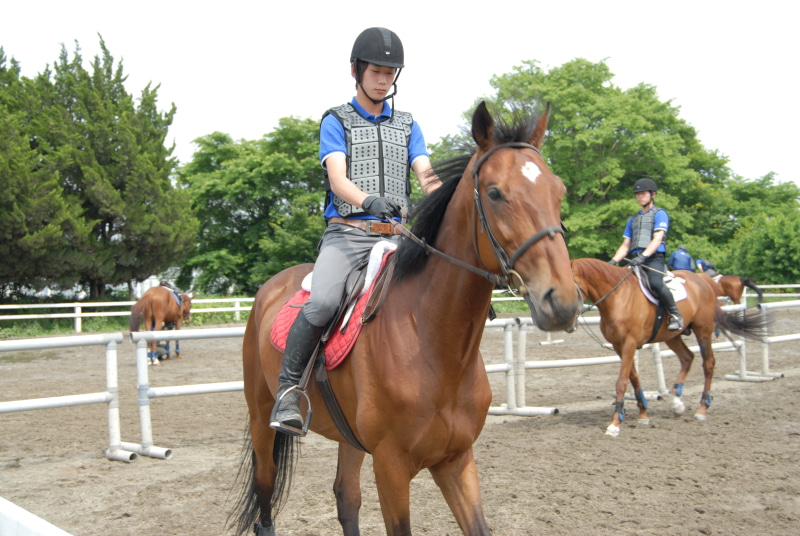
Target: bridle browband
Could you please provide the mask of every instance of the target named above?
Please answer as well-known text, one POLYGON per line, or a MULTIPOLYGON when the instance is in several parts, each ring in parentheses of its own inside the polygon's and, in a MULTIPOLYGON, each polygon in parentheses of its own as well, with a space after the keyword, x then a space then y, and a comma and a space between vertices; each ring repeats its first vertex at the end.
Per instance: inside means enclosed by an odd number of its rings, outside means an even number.
MULTIPOLYGON (((513 283, 521 295, 525 296, 528 291, 521 276, 514 269, 515 262, 532 246, 546 236, 554 238, 558 232, 564 235, 563 225, 545 227, 523 242, 509 258, 492 231, 484 210, 479 191, 479 172, 481 167, 492 154, 501 149, 510 148, 524 148, 531 149, 541 157, 541 153, 535 146, 522 142, 511 142, 495 146, 486 151, 474 164, 472 172, 474 183, 474 194, 475 208, 483 228, 486 232, 493 250, 500 264, 503 275, 498 275, 483 269, 474 266, 437 250, 415 235, 402 225, 392 220, 394 227, 425 250, 427 254, 433 253, 456 265, 481 276, 496 285, 506 286, 511 288, 513 283)), ((479 261, 483 265, 477 245, 477 227, 474 244, 479 261)))

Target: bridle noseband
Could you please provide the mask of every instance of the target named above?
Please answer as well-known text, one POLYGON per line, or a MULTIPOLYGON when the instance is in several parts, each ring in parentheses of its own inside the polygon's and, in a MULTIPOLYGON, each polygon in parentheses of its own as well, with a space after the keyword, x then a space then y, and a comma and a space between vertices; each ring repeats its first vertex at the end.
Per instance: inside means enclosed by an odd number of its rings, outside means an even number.
MULTIPOLYGON (((504 276, 503 284, 509 287, 515 286, 521 295, 525 296, 528 292, 523 279, 514 269, 515 262, 532 246, 546 236, 554 238, 558 232, 564 235, 563 225, 545 227, 537 232, 520 245, 514 253, 509 257, 492 231, 485 213, 479 190, 479 171, 482 166, 492 154, 501 149, 510 148, 530 149, 543 158, 540 151, 533 145, 522 142, 511 142, 498 145, 489 149, 478 159, 473 167, 472 174, 474 182, 474 198, 476 211, 483 227, 487 234, 494 253, 498 260, 504 276)), ((483 264, 477 246, 477 235, 474 243, 479 261, 483 264)))

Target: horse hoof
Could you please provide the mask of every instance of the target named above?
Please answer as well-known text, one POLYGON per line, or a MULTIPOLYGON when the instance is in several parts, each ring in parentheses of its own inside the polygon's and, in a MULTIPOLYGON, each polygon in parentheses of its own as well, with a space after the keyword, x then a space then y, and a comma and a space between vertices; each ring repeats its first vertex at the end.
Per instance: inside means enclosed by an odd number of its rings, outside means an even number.
POLYGON ((705 422, 707 421, 707 417, 708 416, 697 413, 694 416, 695 420, 696 420, 699 422, 705 422))
POLYGON ((679 397, 673 397, 671 404, 671 408, 673 412, 677 415, 682 415, 685 411, 685 405, 679 397))
POLYGON ((650 420, 649 418, 647 419, 637 419, 637 423, 645 426, 649 426, 650 424, 650 420))
POLYGON ((620 429, 619 427, 612 424, 607 427, 605 434, 606 435, 617 438, 619 435, 620 429))

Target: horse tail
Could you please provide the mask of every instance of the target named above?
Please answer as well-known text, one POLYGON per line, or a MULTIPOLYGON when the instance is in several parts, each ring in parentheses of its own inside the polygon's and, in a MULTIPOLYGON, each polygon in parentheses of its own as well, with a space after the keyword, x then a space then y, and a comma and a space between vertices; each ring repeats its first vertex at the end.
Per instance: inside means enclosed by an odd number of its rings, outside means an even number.
POLYGON ((144 304, 142 298, 132 306, 131 313, 129 321, 129 327, 131 332, 138 331, 141 324, 144 320, 144 304))
POLYGON ((757 300, 759 304, 763 302, 763 292, 750 278, 740 277, 742 285, 755 291, 758 297, 757 300))
POLYGON ((242 491, 229 516, 227 522, 228 528, 234 530, 237 535, 249 534, 254 524, 264 521, 271 522, 288 500, 288 495, 292 480, 294 470, 299 454, 299 444, 297 437, 281 433, 275 433, 273 449, 273 460, 276 466, 276 475, 270 500, 270 512, 264 512, 259 501, 260 494, 255 482, 257 458, 252 445, 252 438, 249 426, 245 429, 245 436, 242 451, 242 459, 236 479, 242 486, 242 491))
POLYGON ((768 327, 773 321, 760 311, 754 309, 729 312, 723 311, 718 303, 715 318, 717 326, 728 334, 733 334, 745 337, 745 338, 762 342, 766 340, 768 327))

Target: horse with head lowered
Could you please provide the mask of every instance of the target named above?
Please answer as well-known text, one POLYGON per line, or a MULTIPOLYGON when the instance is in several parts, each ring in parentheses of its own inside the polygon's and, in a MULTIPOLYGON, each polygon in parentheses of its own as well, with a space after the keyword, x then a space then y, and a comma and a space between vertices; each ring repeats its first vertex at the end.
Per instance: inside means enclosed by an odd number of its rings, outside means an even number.
MULTIPOLYGON (((175 329, 180 329, 182 322, 191 322, 192 295, 181 292, 179 296, 174 292, 163 286, 149 288, 137 302, 132 306, 129 327, 132 332, 138 331, 143 322, 146 330, 159 331, 174 323, 175 329)), ((149 344, 148 359, 150 364, 159 364, 157 342, 152 340, 149 344)), ((180 357, 179 341, 176 340, 176 358, 180 357)), ((166 359, 170 358, 169 343, 166 347, 166 359)))

